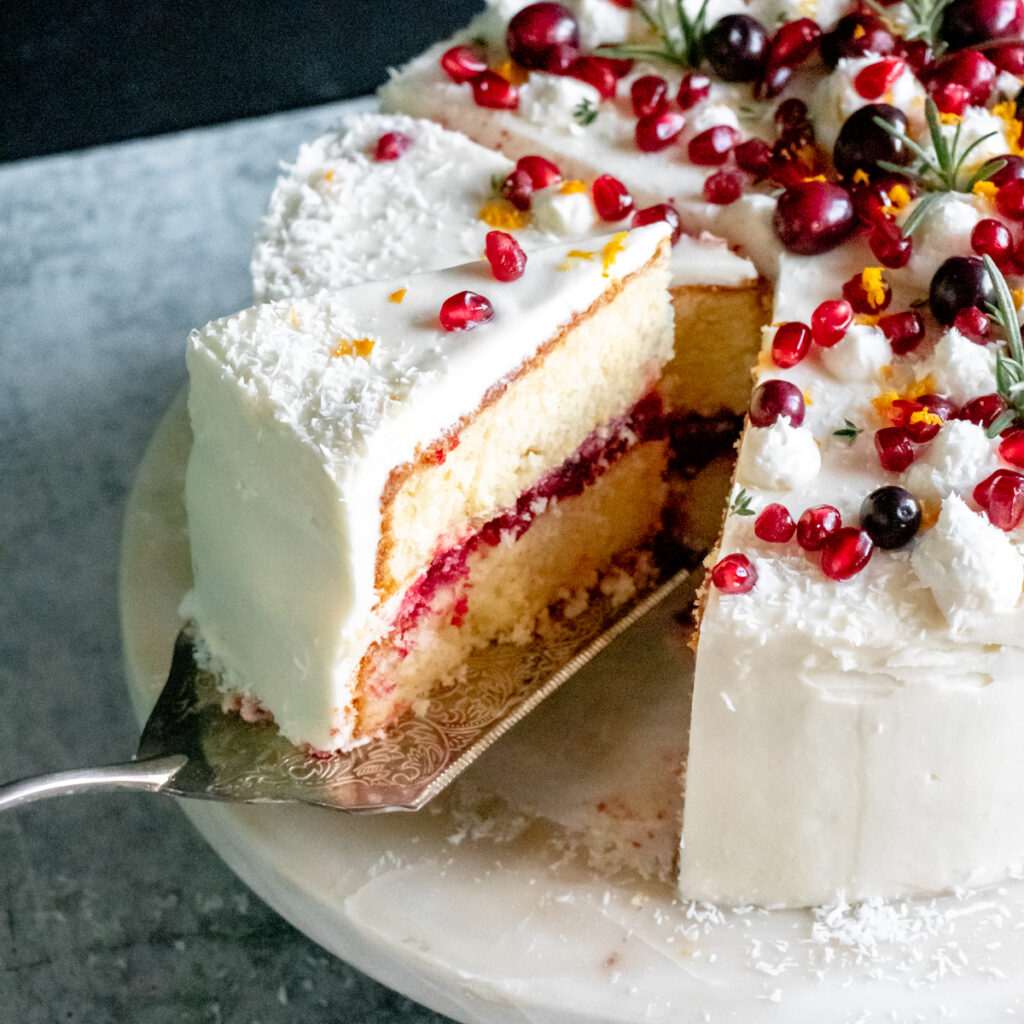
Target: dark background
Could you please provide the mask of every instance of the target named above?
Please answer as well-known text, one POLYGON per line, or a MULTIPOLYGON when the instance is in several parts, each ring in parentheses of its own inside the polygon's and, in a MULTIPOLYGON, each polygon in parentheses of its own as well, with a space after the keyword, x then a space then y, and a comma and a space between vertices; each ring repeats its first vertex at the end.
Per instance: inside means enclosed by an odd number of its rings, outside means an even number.
POLYGON ((327 3, 304 0, 132 0, 0 0, 0 160, 11 160, 322 103, 368 93, 385 80, 387 67, 398 65, 463 24, 483 5, 482 0, 336 0, 327 3))

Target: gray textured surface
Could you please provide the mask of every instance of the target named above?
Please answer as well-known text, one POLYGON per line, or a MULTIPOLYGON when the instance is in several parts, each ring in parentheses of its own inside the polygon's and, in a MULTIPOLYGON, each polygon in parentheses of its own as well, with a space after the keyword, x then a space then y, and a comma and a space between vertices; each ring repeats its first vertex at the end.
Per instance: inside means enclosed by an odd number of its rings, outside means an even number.
MULTIPOLYGON (((299 144, 337 121, 340 107, 330 107, 0 167, 0 780, 127 758, 138 740, 122 676, 116 582, 122 511, 138 460, 163 410, 184 383, 183 343, 189 328, 248 304, 250 240, 282 159, 290 159, 299 144)), ((5 1024, 199 1024, 274 1024, 343 1021, 347 1024, 437 1024, 440 1019, 326 955, 262 904, 217 860, 171 801, 140 794, 55 799, 0 816, 0 1023, 5 1024)))

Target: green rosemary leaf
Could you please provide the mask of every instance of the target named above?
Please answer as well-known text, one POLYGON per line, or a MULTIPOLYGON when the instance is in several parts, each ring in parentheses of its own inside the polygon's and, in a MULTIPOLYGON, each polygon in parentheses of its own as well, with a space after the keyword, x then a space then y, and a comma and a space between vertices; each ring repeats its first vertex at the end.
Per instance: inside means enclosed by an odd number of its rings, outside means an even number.
POLYGON ((980 182, 988 180, 1007 165, 1007 160, 999 158, 992 158, 982 163, 970 178, 966 185, 965 191, 972 192, 975 185, 980 182))
POLYGON ((928 97, 925 104, 925 113, 931 139, 936 156, 936 162, 938 166, 938 174, 942 175, 941 169, 948 166, 951 158, 946 137, 942 130, 942 126, 937 106, 932 98, 928 97))
POLYGON ((1016 363, 1024 365, 1024 343, 1012 294, 1002 274, 990 256, 986 255, 983 258, 986 270, 996 291, 998 312, 1000 316, 1000 323, 1007 335, 1010 356, 1016 363))
MULTIPOLYGON (((957 158, 955 171, 958 172, 965 162, 970 153, 976 149, 979 145, 998 134, 997 132, 993 131, 977 139, 962 152, 957 158)), ((957 133, 955 141, 959 138, 959 130, 961 125, 958 123, 957 133)), ((996 173, 997 167, 989 173, 996 173)), ((982 168, 986 165, 982 163, 982 168)), ((988 161, 989 164, 994 161, 988 161)))
POLYGON ((986 436, 991 439, 997 437, 1000 433, 1015 422, 1017 414, 1013 409, 1008 409, 999 414, 986 430, 986 436))
POLYGON ((490 198, 495 199, 502 198, 502 188, 505 178, 499 174, 495 174, 490 177, 491 194, 490 198))
POLYGON ((748 494, 742 487, 739 492, 735 495, 729 506, 728 513, 742 516, 748 516, 755 515, 755 511, 751 507, 752 496, 748 494))
POLYGON ((930 193, 920 197, 901 227, 902 233, 909 238, 919 226, 926 220, 930 210, 940 199, 940 193, 930 193))

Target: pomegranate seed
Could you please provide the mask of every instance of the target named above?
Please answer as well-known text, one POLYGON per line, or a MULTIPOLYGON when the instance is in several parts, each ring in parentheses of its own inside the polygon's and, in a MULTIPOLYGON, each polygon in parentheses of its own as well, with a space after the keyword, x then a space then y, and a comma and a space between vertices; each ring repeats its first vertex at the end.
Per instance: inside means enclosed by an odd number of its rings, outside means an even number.
POLYGON ((822 33, 818 24, 810 18, 800 18, 782 25, 772 38, 769 47, 769 63, 778 66, 797 67, 812 55, 818 45, 822 33))
POLYGON ((516 280, 522 276, 525 270, 527 258, 518 241, 510 234, 493 229, 485 236, 485 252, 495 278, 500 281, 506 282, 516 280))
POLYGON ((999 454, 1005 461, 1019 468, 1024 468, 1024 428, 1015 428, 1004 432, 999 447, 999 454))
POLYGON ((854 77, 854 88, 859 95, 865 99, 872 100, 879 99, 892 90, 897 80, 906 68, 905 61, 897 57, 890 57, 866 66, 854 77))
POLYGON ((821 567, 826 576, 837 581, 843 581, 851 578, 865 568, 871 557, 874 547, 874 542, 865 530, 854 527, 844 527, 831 534, 825 541, 822 552, 821 567))
POLYGON ((602 57, 600 58, 604 63, 613 73, 617 79, 621 79, 630 74, 634 66, 634 61, 631 59, 623 58, 602 57))
POLYGON ((602 175, 593 181, 592 192, 595 208, 600 218, 605 221, 617 221, 623 219, 633 210, 634 204, 631 196, 623 184, 615 178, 609 175, 602 175))
POLYGON ((1008 228, 1001 222, 991 217, 978 222, 972 231, 971 238, 971 244, 973 251, 979 255, 988 255, 998 263, 1012 253, 1014 245, 1012 236, 1008 228))
POLYGON ((717 125, 695 136, 688 144, 688 155, 691 162, 699 166, 714 166, 723 164, 740 138, 737 130, 727 125, 717 125))
POLYGON ((726 556, 717 562, 711 571, 711 581, 714 586, 725 593, 740 594, 749 592, 754 586, 757 580, 757 570, 746 556, 740 553, 735 553, 726 556))
POLYGON ((793 74, 793 69, 789 66, 777 64, 769 60, 765 66, 764 70, 754 85, 753 95, 755 99, 762 100, 770 99, 780 95, 785 88, 793 74))
POLYGON ((534 191, 532 181, 528 172, 517 168, 508 175, 500 187, 501 194, 517 209, 526 211, 530 208, 532 192, 534 191))
POLYGON ((1019 77, 1024 76, 1024 44, 1011 42, 1001 44, 990 48, 986 51, 989 58, 1000 71, 1006 71, 1019 77))
POLYGON ((442 303, 439 315, 442 328, 446 331, 470 330, 493 319, 494 312, 491 303, 483 296, 471 291, 463 291, 451 296, 442 303))
POLYGON ((888 415, 892 425, 903 429, 911 440, 916 443, 924 443, 934 438, 942 427, 941 423, 929 422, 919 414, 926 414, 932 412, 922 403, 907 399, 898 399, 893 402, 888 415))
POLYGON ((821 347, 832 347, 840 341, 853 321, 854 315, 853 306, 844 299, 822 301, 812 313, 811 324, 812 339, 821 347))
POLYGON ((645 75, 638 78, 632 83, 630 91, 632 107, 635 114, 638 118, 660 115, 666 111, 668 103, 668 87, 665 79, 655 75, 645 75))
POLYGON ((991 335, 991 326, 989 317, 980 309, 974 305, 958 311, 952 325, 966 337, 973 342, 984 345, 991 335))
POLYGON ((533 190, 537 190, 562 182, 562 176, 559 168, 552 162, 543 157, 534 155, 529 155, 521 158, 517 161, 516 167, 517 171, 524 171, 529 177, 533 190))
POLYGON ((592 56, 580 56, 570 64, 567 74, 572 77, 588 83, 598 91, 602 99, 612 99, 616 95, 618 80, 613 70, 608 66, 603 58, 592 56))
POLYGON ((948 398, 933 394, 927 394, 919 397, 918 400, 927 410, 939 416, 944 422, 955 418, 956 407, 948 398))
POLYGON ((802 392, 792 383, 779 379, 770 379, 760 384, 752 393, 748 410, 749 418, 752 425, 758 427, 767 427, 772 425, 781 417, 786 416, 791 426, 798 427, 803 423, 806 411, 806 403, 802 392))
POLYGON ((905 429, 898 427, 886 427, 878 430, 875 435, 875 445, 880 463, 884 469, 893 472, 902 472, 916 459, 917 454, 910 436, 905 429))
POLYGON ((804 359, 810 350, 812 339, 811 329, 807 325, 797 321, 782 323, 777 329, 772 342, 772 357, 777 366, 787 368, 795 365, 804 359))
POLYGON ((925 325, 922 317, 915 310, 907 310, 881 317, 877 326, 882 330, 890 344, 894 355, 904 355, 916 349, 925 336, 925 325))
POLYGON ((796 534, 798 544, 807 551, 817 551, 823 547, 827 538, 841 528, 841 516, 837 509, 829 505, 820 505, 806 509, 797 521, 796 534))
POLYGON ((882 290, 880 295, 873 292, 869 293, 865 288, 862 274, 856 274, 843 285, 843 295, 857 313, 873 315, 881 312, 889 306, 892 298, 892 289, 888 282, 883 278, 881 282, 882 290))
POLYGON ((513 16, 509 22, 506 34, 506 42, 511 57, 525 69, 562 73, 579 54, 580 43, 579 26, 573 14, 560 3, 550 2, 531 3, 513 16))
POLYGON ((1024 475, 1012 470, 1002 468, 997 470, 975 487, 972 495, 976 503, 983 509, 988 510, 991 503, 991 496, 996 483, 1005 478, 1009 478, 1016 482, 1016 486, 1024 487, 1024 475))
POLYGON ((709 76, 698 73, 688 73, 682 78, 676 99, 680 108, 685 111, 690 109, 709 95, 711 82, 709 76))
POLYGON ((639 149, 645 152, 654 152, 662 150, 672 143, 682 131, 685 124, 684 115, 674 112, 666 111, 659 114, 642 117, 637 122, 635 133, 636 142, 639 149))
POLYGON ((739 199, 742 191, 741 179, 735 174, 728 171, 720 170, 709 176, 703 186, 703 195, 706 201, 715 205, 727 205, 739 199))
POLYGON ((404 133, 395 131, 383 134, 378 140, 375 148, 374 159, 379 162, 396 161, 414 144, 412 138, 404 133))
POLYGON ((519 96, 518 89, 506 79, 494 71, 486 70, 472 80, 472 86, 475 103, 479 106, 492 109, 517 109, 519 104, 519 96))
POLYGON ((1006 531, 1014 529, 1024 516, 1024 481, 1017 473, 1012 476, 1007 474, 994 481, 989 490, 986 512, 991 522, 1000 529, 1006 531))
POLYGON ((1016 221, 1024 221, 1024 179, 1017 178, 1000 187, 996 197, 996 205, 999 212, 1009 219, 1016 221))
POLYGON ((672 245, 676 244, 683 235, 681 222, 677 211, 670 204, 655 204, 655 205, 636 211, 632 219, 632 226, 637 227, 663 221, 669 224, 671 231, 670 241, 672 245))
POLYGON ((931 95, 940 113, 957 116, 961 116, 968 105, 969 91, 963 86, 954 82, 946 82, 934 89, 931 95))
POLYGON ((1000 395, 994 393, 975 398, 965 404, 954 415, 955 419, 969 421, 987 429, 1006 408, 1006 404, 1000 395))
POLYGON ((912 254, 912 240, 903 234, 899 227, 892 221, 875 223, 868 236, 869 247, 877 260, 888 269, 898 269, 906 265, 912 254))
POLYGON ((442 56, 440 60, 441 67, 451 79, 457 83, 463 83, 471 80, 481 73, 487 70, 487 64, 484 55, 475 48, 467 45, 458 45, 447 50, 442 56))
POLYGON ((784 543, 790 541, 796 533, 796 524, 788 510, 783 505, 776 503, 771 503, 755 518, 754 529, 755 534, 759 539, 772 543, 784 543))
POLYGON ((736 146, 733 152, 738 166, 742 169, 763 178, 770 176, 772 168, 772 149, 768 143, 759 139, 750 139, 736 146))

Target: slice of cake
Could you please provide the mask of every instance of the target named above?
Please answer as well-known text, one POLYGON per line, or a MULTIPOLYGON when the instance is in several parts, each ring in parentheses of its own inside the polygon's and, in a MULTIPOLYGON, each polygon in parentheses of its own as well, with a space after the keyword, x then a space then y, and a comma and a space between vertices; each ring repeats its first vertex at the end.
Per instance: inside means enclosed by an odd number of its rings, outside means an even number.
POLYGON ((194 333, 187 348, 194 441, 185 483, 195 583, 182 609, 197 622, 205 654, 226 687, 256 699, 289 739, 322 750, 348 747, 372 736, 440 682, 454 678, 469 651, 496 638, 527 640, 551 606, 576 601, 614 568, 625 579, 645 571, 638 553, 659 531, 665 498, 666 428, 656 385, 673 351, 666 226, 661 224, 593 239, 586 250, 563 244, 531 252, 518 279, 499 281, 488 261, 254 307, 194 333))

